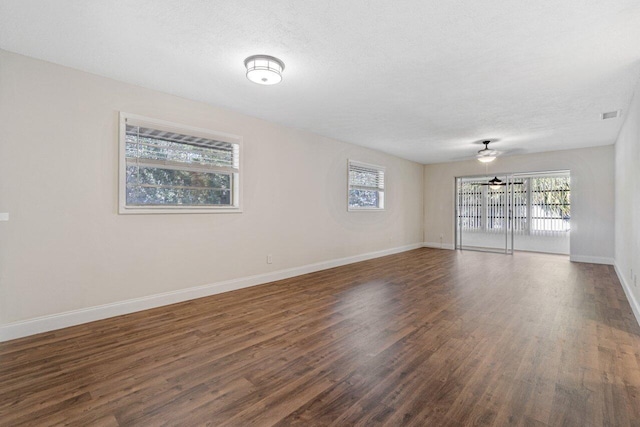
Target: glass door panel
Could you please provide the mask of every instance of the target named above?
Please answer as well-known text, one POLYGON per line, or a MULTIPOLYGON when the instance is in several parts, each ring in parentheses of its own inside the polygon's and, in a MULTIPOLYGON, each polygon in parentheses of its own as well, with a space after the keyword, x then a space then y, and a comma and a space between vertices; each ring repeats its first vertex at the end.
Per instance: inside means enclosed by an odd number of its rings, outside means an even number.
POLYGON ((461 249, 507 253, 513 253, 513 176, 496 176, 464 177, 456 179, 456 249, 461 249))

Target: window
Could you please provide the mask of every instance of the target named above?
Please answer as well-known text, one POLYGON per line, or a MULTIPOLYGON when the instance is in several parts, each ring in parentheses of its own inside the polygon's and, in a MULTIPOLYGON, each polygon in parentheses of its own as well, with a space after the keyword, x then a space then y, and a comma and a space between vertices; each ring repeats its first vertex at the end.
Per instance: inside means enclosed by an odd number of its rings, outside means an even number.
POLYGON ((120 213, 179 213, 202 212, 240 212, 240 159, 241 137, 216 133, 206 130, 191 128, 147 118, 121 113, 120 136, 120 213))
POLYGON ((348 160, 348 210, 384 210, 384 194, 385 168, 383 167, 348 160))
POLYGON ((531 233, 536 234, 560 232, 565 232, 570 230, 570 180, 569 176, 546 176, 544 177, 536 177, 530 178, 531 196, 531 233))
MULTIPOLYGON (((513 197, 512 205, 514 233, 518 234, 531 235, 557 235, 570 231, 570 177, 568 173, 553 172, 548 174, 524 175, 515 175, 515 181, 519 183, 513 185, 513 197)), ((491 232, 504 232, 505 222, 505 215, 509 201, 510 195, 506 194, 506 188, 493 189, 486 185, 486 180, 470 179, 460 179, 458 183, 458 215, 462 230, 468 231, 491 232)))

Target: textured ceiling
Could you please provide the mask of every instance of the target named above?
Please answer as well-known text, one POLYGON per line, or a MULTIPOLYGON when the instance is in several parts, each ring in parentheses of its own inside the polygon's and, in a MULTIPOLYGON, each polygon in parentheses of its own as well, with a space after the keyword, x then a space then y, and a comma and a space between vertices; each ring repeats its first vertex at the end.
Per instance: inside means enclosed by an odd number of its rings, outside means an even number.
POLYGON ((0 48, 199 101, 394 154, 424 164, 469 158, 481 147, 473 142, 484 139, 499 139, 493 148, 511 154, 613 144, 623 119, 600 120, 599 113, 628 107, 640 70, 640 0, 585 0, 523 1, 505 0, 415 1, 335 0, 329 1, 271 0, 195 1, 155 0, 124 1, 0 0, 0 48), (243 59, 258 52, 277 56, 286 63, 283 84, 266 87, 250 83, 244 76, 243 59))

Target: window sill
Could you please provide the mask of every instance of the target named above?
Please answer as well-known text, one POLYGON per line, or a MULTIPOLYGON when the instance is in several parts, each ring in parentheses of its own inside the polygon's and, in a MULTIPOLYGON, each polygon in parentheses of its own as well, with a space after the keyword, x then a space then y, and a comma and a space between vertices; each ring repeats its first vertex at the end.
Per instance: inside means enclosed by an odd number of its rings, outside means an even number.
POLYGON ((239 207, 218 208, 202 207, 203 208, 193 207, 124 207, 120 206, 118 214, 123 215, 150 214, 218 214, 241 213, 244 211, 239 207))
POLYGON ((352 207, 348 208, 348 212, 381 212, 386 210, 383 208, 350 208, 352 207))

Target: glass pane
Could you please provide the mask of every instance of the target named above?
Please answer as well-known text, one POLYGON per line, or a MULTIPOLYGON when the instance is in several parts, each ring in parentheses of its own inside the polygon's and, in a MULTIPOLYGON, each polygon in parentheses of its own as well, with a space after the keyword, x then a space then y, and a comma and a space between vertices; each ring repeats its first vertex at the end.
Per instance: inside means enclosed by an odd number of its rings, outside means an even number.
POLYGON ((570 177, 540 177, 531 179, 532 195, 531 220, 531 227, 532 231, 545 232, 565 232, 570 230, 570 177))
POLYGON ((127 205, 231 205, 232 178, 231 174, 198 172, 147 167, 138 167, 134 165, 129 165, 126 170, 127 194, 126 192, 127 205))
POLYGON ((148 167, 138 167, 130 164, 127 168, 127 176, 126 180, 127 184, 162 186, 210 188, 219 189, 231 189, 231 174, 187 171, 148 167))
POLYGON ((126 195, 127 201, 127 205, 154 206, 177 206, 181 205, 194 206, 210 206, 231 205, 231 190, 225 190, 189 189, 182 188, 154 187, 144 187, 133 185, 127 185, 127 190, 126 195))
POLYGON ((505 187, 498 189, 493 189, 488 185, 487 196, 487 231, 503 231, 506 225, 505 216, 506 209, 505 202, 506 204, 505 187))
POLYGON ((523 234, 527 232, 528 216, 527 210, 528 208, 527 181, 526 179, 520 184, 514 184, 513 195, 513 221, 514 233, 523 234))
POLYGON ((459 220, 461 227, 466 230, 481 230, 483 226, 482 219, 482 187, 479 182, 463 182, 459 184, 459 190, 458 194, 459 204, 458 210, 459 220))
POLYGON ((349 170, 349 181, 350 185, 362 186, 371 187, 377 188, 379 184, 378 176, 380 175, 375 171, 349 170))
POLYGON ((351 189, 349 192, 349 207, 372 207, 377 208, 379 205, 379 192, 374 190, 369 190, 351 189))
POLYGON ((165 140, 146 137, 138 137, 133 134, 126 134, 126 157, 133 159, 137 158, 144 159, 170 161, 193 164, 234 167, 233 149, 206 147, 202 147, 165 140))

